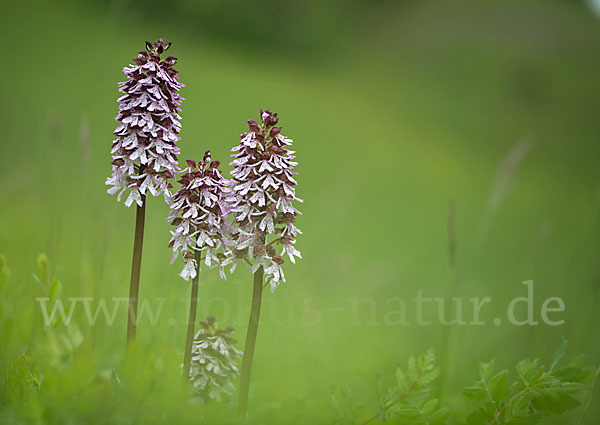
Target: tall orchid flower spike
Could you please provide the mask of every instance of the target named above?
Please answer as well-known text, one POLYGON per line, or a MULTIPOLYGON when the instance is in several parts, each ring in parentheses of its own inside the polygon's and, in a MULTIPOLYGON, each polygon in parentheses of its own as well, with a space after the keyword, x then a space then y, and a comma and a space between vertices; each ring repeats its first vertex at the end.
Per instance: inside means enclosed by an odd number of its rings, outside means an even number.
POLYGON ((173 250, 172 264, 181 253, 185 265, 179 276, 186 280, 192 279, 191 297, 187 339, 184 357, 184 375, 189 372, 195 321, 196 317, 199 274, 202 261, 209 268, 219 266, 221 278, 225 278, 222 262, 230 253, 229 245, 230 223, 226 220, 230 210, 229 199, 229 181, 222 176, 219 170, 219 161, 211 161, 210 151, 206 151, 202 161, 196 162, 191 160, 187 161, 188 166, 178 182, 182 185, 170 200, 171 210, 168 219, 176 228, 171 233, 172 237, 169 245, 173 250))
POLYGON ((178 93, 183 86, 177 76, 178 72, 174 69, 177 59, 171 55, 161 60, 161 55, 170 48, 171 43, 165 43, 160 39, 154 43, 146 42, 146 51, 141 51, 134 60, 135 64, 124 68, 123 72, 127 77, 127 81, 119 83, 119 91, 124 93, 119 99, 119 113, 116 118, 120 124, 113 133, 118 137, 113 141, 112 154, 112 176, 107 179, 106 184, 112 186, 107 192, 111 194, 118 193, 119 202, 124 193, 128 194, 124 204, 129 207, 134 202, 141 207, 148 192, 154 196, 162 194, 168 199, 170 185, 169 181, 179 169, 177 162, 179 134, 181 126, 179 113, 183 98, 178 93))
POLYGON ((273 292, 285 278, 282 267, 286 255, 293 264, 302 254, 295 248, 296 236, 302 232, 295 225, 296 216, 300 213, 294 205, 295 201, 302 202, 295 193, 295 152, 291 150, 292 141, 281 134, 281 127, 275 126, 278 122, 277 114, 267 110, 260 110, 261 122, 249 120, 249 131, 241 135, 241 143, 233 149, 233 189, 232 198, 234 221, 232 236, 234 248, 231 255, 222 263, 226 265, 231 264, 231 271, 235 269, 238 263, 249 264, 254 276, 253 295, 241 375, 239 408, 242 413, 246 414, 252 364, 259 320, 263 283, 263 277, 273 292))
POLYGON ((130 285, 127 336, 128 342, 135 338, 137 326, 137 310, 144 228, 146 200, 147 193, 156 196, 162 193, 167 200, 170 196, 171 180, 178 170, 177 160, 180 125, 180 106, 183 99, 178 92, 184 86, 178 80, 177 72, 173 67, 178 59, 170 55, 162 60, 161 55, 172 45, 160 39, 153 43, 146 41, 146 51, 140 51, 133 64, 122 69, 128 80, 119 83, 119 91, 124 94, 119 98, 119 112, 115 119, 120 123, 114 132, 116 137, 112 146, 112 175, 105 181, 110 187, 107 193, 116 194, 119 201, 126 194, 125 206, 130 207, 135 201, 137 205, 135 234, 130 285))

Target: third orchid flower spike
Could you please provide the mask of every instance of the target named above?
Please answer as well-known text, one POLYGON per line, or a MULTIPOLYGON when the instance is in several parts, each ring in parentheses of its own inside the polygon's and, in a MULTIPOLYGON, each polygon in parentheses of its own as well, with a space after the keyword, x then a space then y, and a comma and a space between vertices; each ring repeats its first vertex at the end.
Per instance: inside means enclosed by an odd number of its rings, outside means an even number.
POLYGON ((179 112, 183 98, 178 93, 183 86, 178 79, 178 72, 174 69, 177 59, 171 55, 163 59, 161 55, 170 47, 170 43, 165 43, 160 39, 153 43, 146 41, 146 51, 140 51, 133 64, 122 69, 128 80, 118 84, 123 95, 119 99, 119 113, 116 118, 120 124, 115 131, 116 138, 113 143, 112 152, 112 176, 107 179, 106 184, 112 186, 107 192, 113 194, 118 193, 119 201, 124 192, 129 191, 125 203, 128 207, 134 202, 141 206, 143 202, 143 197, 148 191, 154 196, 161 194, 168 198, 170 185, 169 181, 179 169, 177 163, 179 133, 181 126, 179 112))
MULTIPOLYGON (((220 265, 225 258, 230 254, 228 238, 230 230, 230 226, 226 219, 230 211, 229 198, 230 191, 228 180, 224 178, 219 170, 220 161, 211 161, 210 151, 207 151, 201 161, 188 160, 179 182, 181 186, 169 201, 171 209, 168 219, 175 226, 170 243, 173 250, 173 263, 177 257, 181 253, 183 257, 184 267, 180 275, 185 281, 196 276, 198 266, 195 259, 197 253, 204 255, 204 263, 209 267, 220 265)), ((225 278, 222 266, 220 270, 221 277, 225 278)))
POLYGON ((263 266, 265 278, 273 291, 285 279, 282 267, 286 255, 293 264, 296 257, 301 258, 300 252, 295 248, 296 236, 302 233, 295 225, 296 216, 300 213, 294 205, 294 201, 303 202, 296 196, 295 189, 297 183, 293 176, 298 173, 293 170, 297 166, 293 150, 291 150, 292 140, 281 134, 281 127, 275 126, 278 122, 277 114, 269 110, 260 110, 261 121, 249 120, 249 131, 241 135, 241 143, 232 149, 234 161, 231 163, 234 167, 232 174, 234 182, 233 193, 233 212, 235 216, 234 236, 235 248, 232 256, 224 262, 235 268, 238 262, 247 259, 252 260, 252 272, 263 266))
POLYGON ((225 401, 230 402, 233 397, 235 380, 239 374, 238 367, 238 362, 243 353, 235 348, 236 340, 231 336, 235 330, 231 327, 218 328, 216 320, 213 316, 209 316, 206 321, 200 322, 200 329, 194 338, 192 360, 188 378, 193 383, 193 397, 203 403, 207 402, 212 399, 216 401, 225 401))

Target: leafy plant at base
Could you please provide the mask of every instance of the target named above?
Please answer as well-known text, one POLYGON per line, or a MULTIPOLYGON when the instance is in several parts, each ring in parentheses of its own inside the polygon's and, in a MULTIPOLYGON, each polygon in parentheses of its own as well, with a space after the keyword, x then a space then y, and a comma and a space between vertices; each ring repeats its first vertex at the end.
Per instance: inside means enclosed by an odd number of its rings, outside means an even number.
POLYGON ((333 421, 333 425, 350 425, 356 423, 359 413, 360 406, 356 405, 353 400, 350 387, 347 384, 343 383, 334 387, 332 392, 331 403, 333 407, 335 417, 333 421))
MULTIPOLYGON (((432 349, 417 357, 410 356, 406 370, 398 367, 395 374, 396 384, 385 389, 381 384, 379 394, 380 404, 378 412, 364 421, 363 425, 367 424, 377 419, 384 421, 392 418, 396 424, 427 425, 440 425, 445 424, 450 410, 446 408, 440 408, 438 400, 432 397, 435 387, 434 382, 439 375, 440 370, 435 363, 435 355, 432 349)), ((332 401, 336 415, 334 424, 349 424, 356 423, 358 407, 354 405, 350 396, 350 389, 343 385, 335 388, 332 397, 332 401)))
POLYGON ((432 398, 435 387, 434 382, 440 373, 440 368, 435 365, 435 355, 432 349, 417 357, 410 355, 406 371, 399 367, 396 371, 396 385, 389 388, 380 394, 380 408, 377 416, 384 421, 390 418, 394 418, 395 422, 399 424, 405 423, 410 424, 437 425, 445 423, 448 416, 448 409, 439 407, 439 400, 432 398))
MULTIPOLYGON (((78 325, 71 320, 65 320, 64 317, 71 317, 71 313, 72 304, 65 308, 63 314, 58 314, 51 320, 50 324, 43 327, 47 339, 45 344, 37 344, 39 350, 43 351, 49 363, 57 366, 65 363, 72 357, 83 342, 84 337, 78 325)), ((62 288, 62 282, 53 274, 51 262, 45 254, 39 254, 37 258, 37 273, 34 273, 33 277, 41 286, 46 296, 48 305, 53 306, 57 303, 64 305, 59 298, 62 288)))
POLYGON ((536 423, 545 416, 558 415, 578 407, 581 403, 573 396, 586 388, 585 384, 591 380, 594 375, 592 369, 580 367, 575 363, 556 369, 566 350, 567 341, 563 338, 549 368, 539 365, 539 359, 527 359, 519 362, 516 367, 517 379, 509 385, 509 370, 494 372, 494 362, 480 363, 479 368, 479 378, 476 384, 467 388, 463 391, 464 395, 478 402, 477 409, 467 416, 467 425, 527 425, 536 423))

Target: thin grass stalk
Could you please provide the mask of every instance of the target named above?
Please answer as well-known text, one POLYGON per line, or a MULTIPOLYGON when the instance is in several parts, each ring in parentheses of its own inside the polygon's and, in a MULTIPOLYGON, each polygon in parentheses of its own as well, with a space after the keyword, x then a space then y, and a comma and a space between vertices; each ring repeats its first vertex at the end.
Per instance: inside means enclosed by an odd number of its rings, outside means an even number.
POLYGON ((192 354, 192 348, 194 336, 197 310, 198 291, 201 257, 201 253, 196 250, 195 257, 197 270, 196 271, 196 275, 192 280, 189 317, 185 350, 184 356, 183 375, 186 380, 188 380, 192 354))
MULTIPOLYGON (((456 240, 456 216, 454 200, 450 200, 448 207, 447 224, 448 246, 449 283, 446 287, 444 301, 444 312, 447 312, 448 307, 452 307, 452 298, 457 289, 456 256, 457 243, 456 240)), ((439 399, 442 400, 444 395, 445 385, 448 378, 449 351, 452 330, 451 327, 442 325, 441 336, 440 363, 439 392, 439 399)))
POLYGON ((254 274, 254 279, 253 294, 249 321, 245 344, 241 374, 239 398, 239 412, 246 416, 248 401, 250 380, 259 321, 263 286, 263 279, 264 271, 262 266, 254 274))

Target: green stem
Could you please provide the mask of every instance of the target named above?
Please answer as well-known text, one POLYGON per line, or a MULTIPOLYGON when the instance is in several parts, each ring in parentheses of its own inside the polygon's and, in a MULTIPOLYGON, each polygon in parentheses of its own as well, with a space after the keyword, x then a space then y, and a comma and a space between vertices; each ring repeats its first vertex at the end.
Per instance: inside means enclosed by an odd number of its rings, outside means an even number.
POLYGON ((253 293, 250 316, 246 338, 241 374, 239 400, 239 411, 244 415, 246 414, 248 401, 250 379, 257 334, 260 314, 262 292, 263 286, 262 287, 264 271, 262 265, 254 274, 254 280, 253 293))
POLYGON ((194 336, 195 325, 197 309, 198 289, 199 275, 200 271, 201 253, 196 251, 195 255, 196 267, 197 265, 196 275, 192 281, 189 316, 186 342, 184 358, 183 376, 188 379, 191 361, 193 340, 194 336))
POLYGON ((142 206, 136 205, 136 219, 133 254, 131 273, 129 297, 128 323, 127 326, 127 339, 128 343, 133 341, 136 336, 139 287, 141 264, 143 243, 146 202, 146 196, 141 194, 142 202, 142 206))

